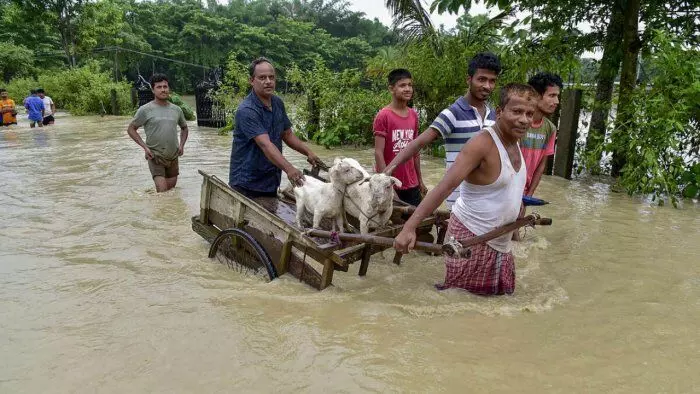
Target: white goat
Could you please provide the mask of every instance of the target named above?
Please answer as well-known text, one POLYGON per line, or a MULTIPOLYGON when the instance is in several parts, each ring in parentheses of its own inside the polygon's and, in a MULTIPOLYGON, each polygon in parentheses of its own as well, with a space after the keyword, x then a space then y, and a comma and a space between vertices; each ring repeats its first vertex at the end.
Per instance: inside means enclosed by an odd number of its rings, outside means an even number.
POLYGON ((350 184, 347 188, 344 205, 347 213, 358 218, 360 223, 360 234, 368 234, 370 228, 379 228, 385 226, 392 215, 394 194, 393 187, 395 185, 401 188, 401 182, 396 178, 380 173, 370 175, 356 160, 345 158, 344 161, 361 170, 366 178, 361 182, 350 184))
POLYGON ((296 216, 297 226, 302 227, 302 219, 305 212, 308 211, 313 213, 313 228, 319 228, 322 218, 327 217, 331 217, 335 219, 334 226, 334 230, 344 231, 343 212, 343 197, 349 184, 360 181, 364 178, 364 174, 352 165, 336 157, 333 165, 329 170, 330 183, 326 183, 312 177, 304 176, 304 186, 294 188, 297 209, 296 216))

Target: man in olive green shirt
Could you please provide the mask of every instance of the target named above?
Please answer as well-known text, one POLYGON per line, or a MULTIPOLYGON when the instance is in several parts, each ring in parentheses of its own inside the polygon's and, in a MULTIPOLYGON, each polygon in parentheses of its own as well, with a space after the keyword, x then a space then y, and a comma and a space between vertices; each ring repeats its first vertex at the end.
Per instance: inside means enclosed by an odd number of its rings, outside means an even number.
POLYGON ((178 157, 184 153, 184 146, 188 136, 188 127, 183 113, 180 107, 169 102, 169 84, 166 76, 162 74, 153 74, 150 83, 155 99, 138 109, 134 118, 128 126, 127 133, 137 144, 143 148, 156 188, 157 192, 164 192, 175 187, 179 173, 178 157), (140 126, 144 126, 146 137, 146 143, 142 140, 137 130, 140 126), (177 128, 178 124, 181 130, 179 144, 177 136, 177 128))

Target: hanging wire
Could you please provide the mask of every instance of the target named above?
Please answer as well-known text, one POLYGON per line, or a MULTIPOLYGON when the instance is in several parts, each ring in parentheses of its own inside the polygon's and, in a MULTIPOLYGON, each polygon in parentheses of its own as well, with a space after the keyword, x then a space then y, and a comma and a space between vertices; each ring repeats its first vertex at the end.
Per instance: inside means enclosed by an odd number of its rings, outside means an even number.
POLYGON ((95 52, 101 52, 118 51, 122 51, 129 52, 153 58, 167 61, 184 65, 195 67, 202 68, 206 70, 212 69, 212 67, 205 66, 179 60, 167 58, 165 57, 151 54, 135 50, 124 48, 117 46, 113 46, 111 47, 107 47, 97 48, 92 51, 95 52))

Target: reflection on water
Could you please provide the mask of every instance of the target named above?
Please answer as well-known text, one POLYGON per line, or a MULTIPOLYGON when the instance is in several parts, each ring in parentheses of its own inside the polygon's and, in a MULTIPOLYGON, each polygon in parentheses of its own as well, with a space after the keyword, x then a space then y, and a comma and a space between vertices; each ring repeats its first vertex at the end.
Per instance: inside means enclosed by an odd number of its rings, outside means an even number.
MULTIPOLYGON (((127 118, 105 117, 63 118, 54 127, 43 130, 20 127, 0 130, 0 245, 0 392, 364 392, 368 391, 469 392, 501 391, 532 392, 693 392, 700 388, 697 327, 700 323, 699 208, 691 203, 678 210, 657 207, 611 192, 607 184, 593 180, 572 182, 546 176, 538 196, 553 203, 536 210, 554 219, 553 226, 530 230, 516 249, 517 283, 515 296, 485 298, 454 290, 436 292, 433 285, 445 275, 441 259, 416 253, 406 257, 401 267, 391 264, 392 252, 374 256, 366 278, 357 277, 358 265, 335 275, 333 287, 318 293, 288 275, 265 285, 207 259, 208 244, 190 229, 190 217, 199 211, 200 169, 227 179, 230 138, 218 136, 214 130, 191 128, 177 188, 168 193, 156 194, 141 150, 126 136, 127 118)), ((444 172, 441 160, 423 159, 428 186, 434 186, 444 172)), ((355 157, 370 167, 372 150, 343 150, 342 155, 355 157)), ((324 160, 341 153, 316 147, 324 160)), ((296 165, 305 165, 302 157, 286 152, 296 165)))

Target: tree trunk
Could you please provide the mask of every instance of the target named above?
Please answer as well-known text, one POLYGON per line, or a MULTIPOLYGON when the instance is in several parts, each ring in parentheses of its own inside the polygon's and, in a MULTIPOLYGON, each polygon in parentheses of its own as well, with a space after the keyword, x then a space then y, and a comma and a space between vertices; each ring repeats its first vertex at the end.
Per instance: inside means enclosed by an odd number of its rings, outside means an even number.
POLYGON ((638 57, 641 47, 638 29, 640 12, 640 0, 628 0, 625 10, 625 18, 623 38, 623 57, 620 81, 620 89, 615 128, 612 133, 613 147, 614 147, 611 174, 616 177, 620 175, 626 163, 626 157, 628 150, 629 130, 633 129, 633 114, 634 108, 632 97, 636 86, 638 57))
POLYGON ((310 90, 307 94, 308 105, 309 115, 309 121, 307 127, 307 136, 308 140, 312 141, 320 130, 320 113, 321 109, 319 104, 320 98, 320 93, 318 88, 314 86, 310 90))
POLYGON ((596 80, 596 93, 589 131, 586 142, 586 149, 588 153, 598 151, 594 162, 590 171, 597 172, 602 153, 599 149, 605 138, 609 113, 611 106, 614 88, 614 81, 619 71, 622 58, 622 47, 624 12, 624 0, 618 0, 612 6, 610 24, 607 28, 600 68, 596 80))

